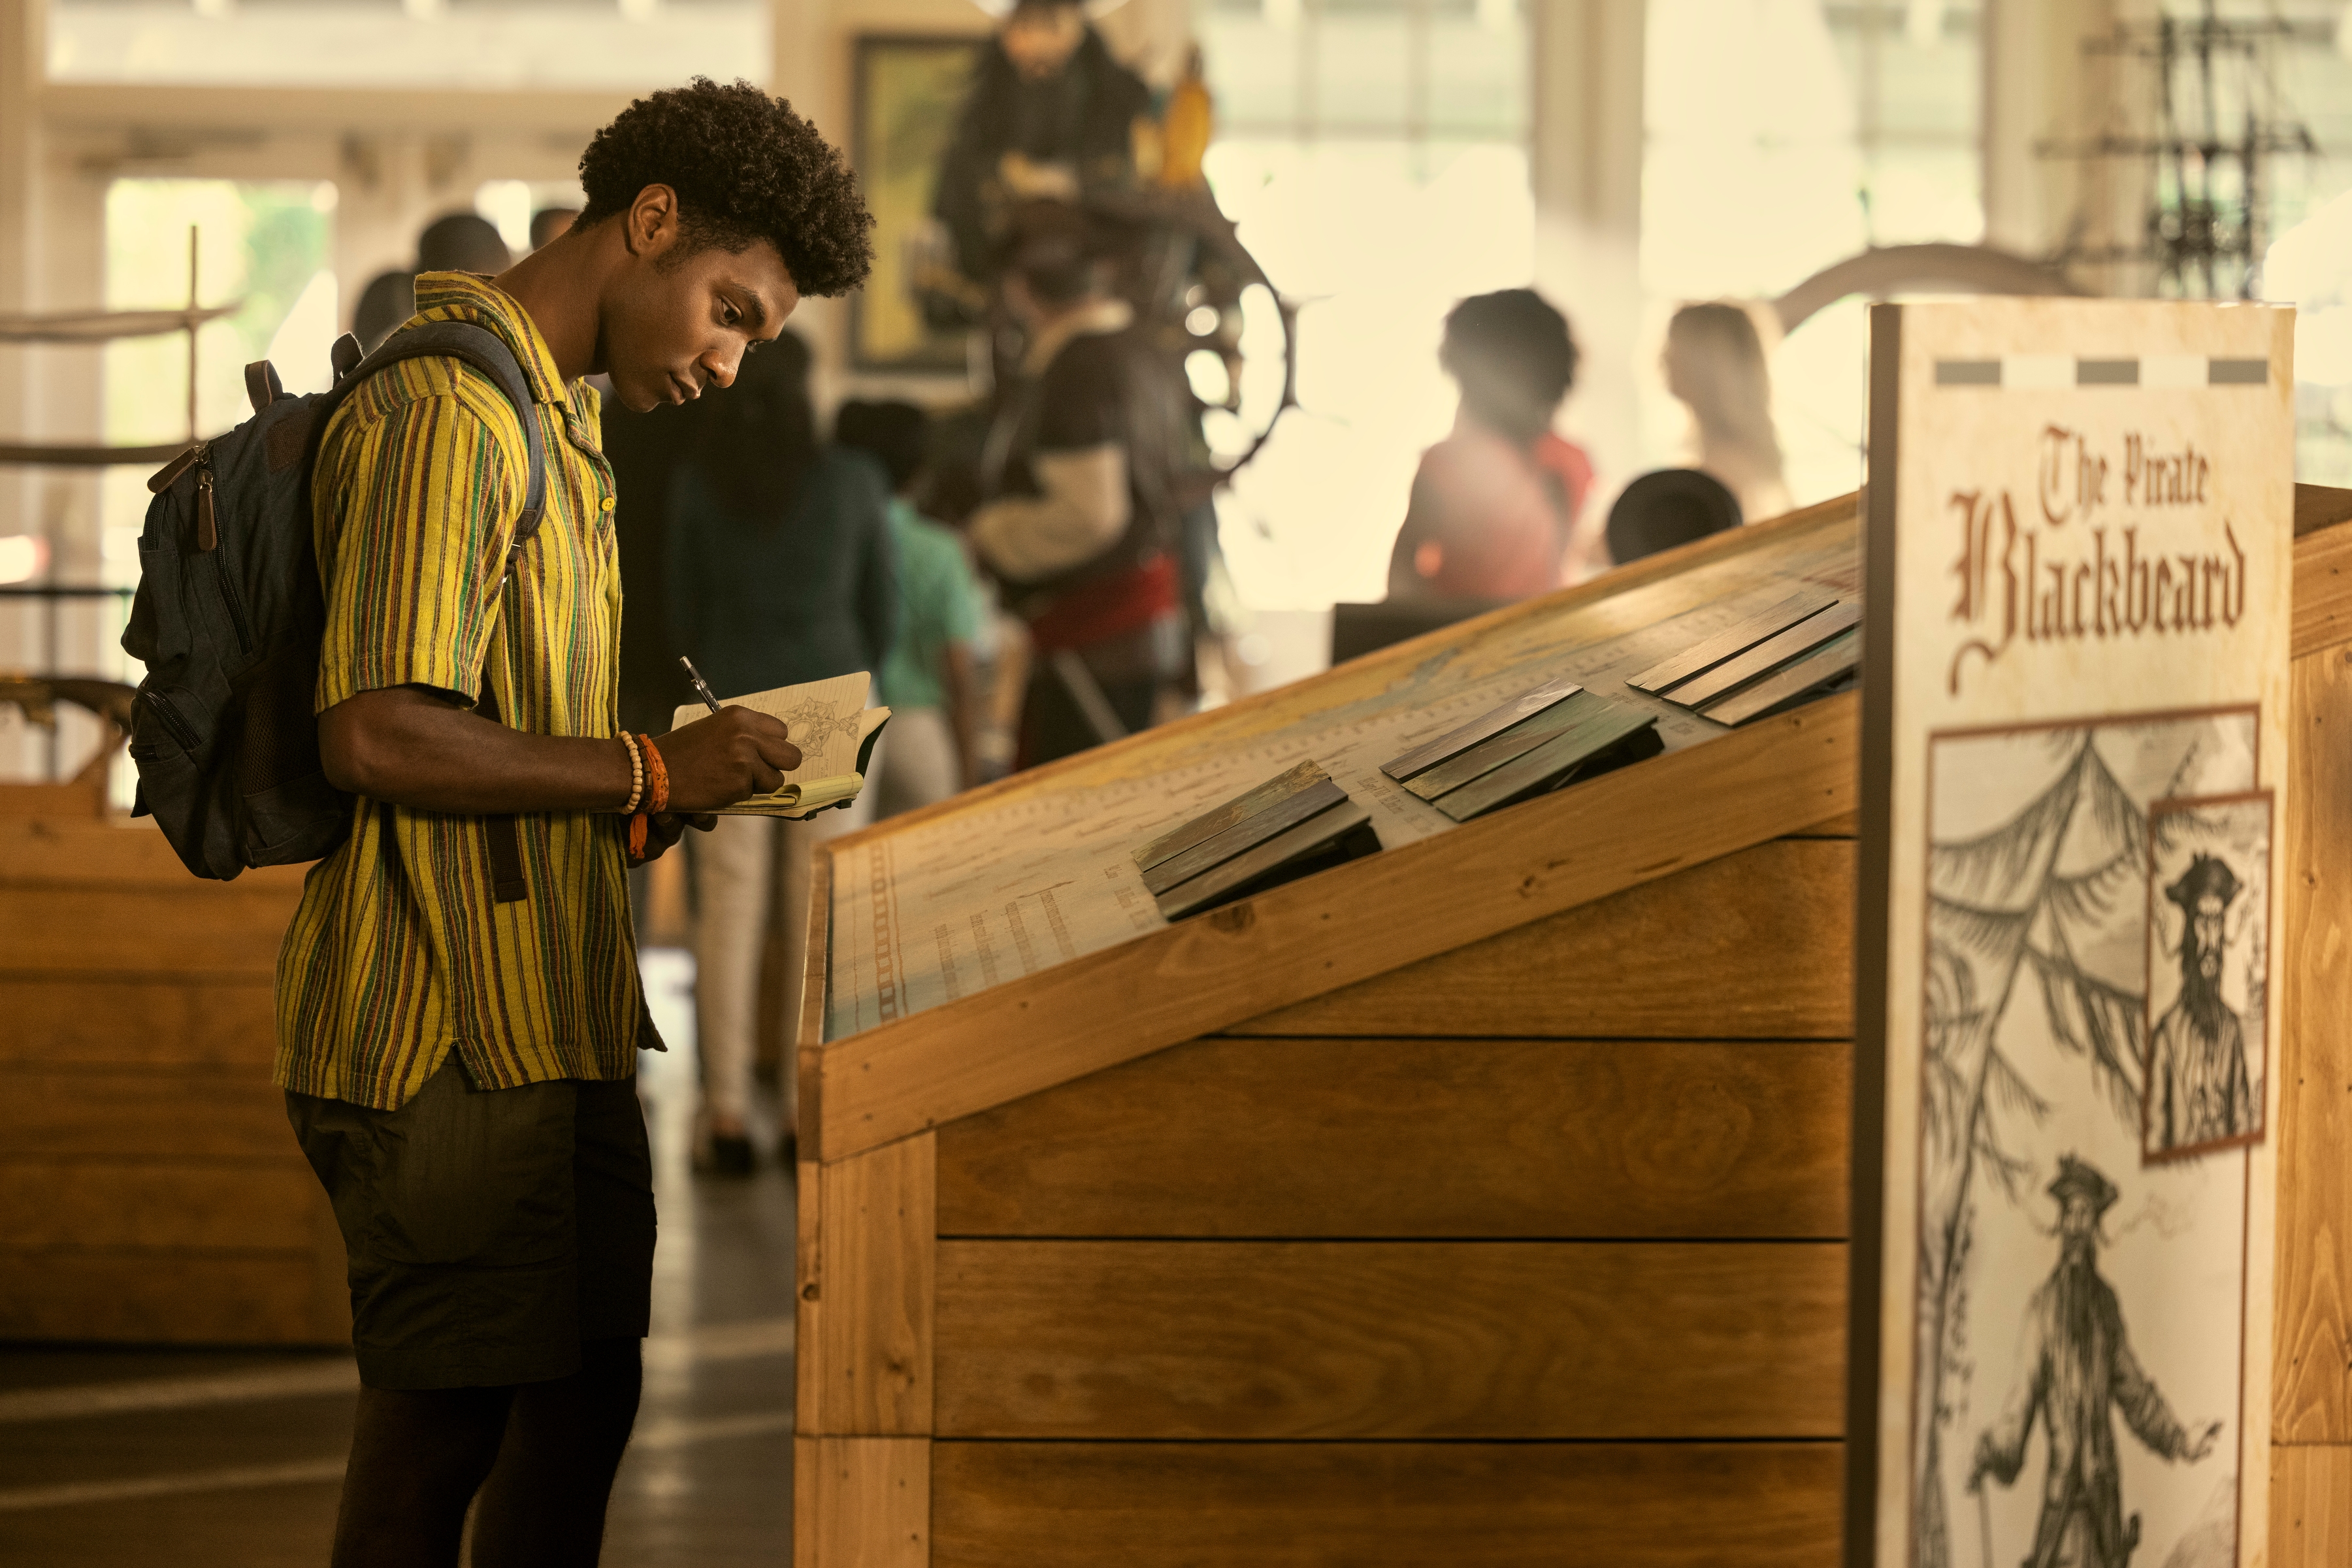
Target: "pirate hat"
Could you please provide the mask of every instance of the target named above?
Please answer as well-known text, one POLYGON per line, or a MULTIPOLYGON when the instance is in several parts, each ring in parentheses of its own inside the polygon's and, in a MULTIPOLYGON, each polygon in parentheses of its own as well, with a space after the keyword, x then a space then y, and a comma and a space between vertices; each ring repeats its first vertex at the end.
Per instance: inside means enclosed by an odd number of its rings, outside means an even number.
POLYGON ((2225 909, 2241 889, 2241 882, 2224 861, 2201 853, 2193 857, 2191 863, 2179 879, 2166 889, 2166 896, 2186 911, 2193 913, 2198 903, 2207 896, 2217 896, 2225 909))
POLYGON ((2058 1173, 2046 1189, 2059 1202, 2062 1211, 2074 1203, 2080 1202, 2091 1205, 2095 1216, 2102 1215, 2119 1199, 2119 1191, 2095 1167, 2070 1154, 2060 1156, 2058 1173))

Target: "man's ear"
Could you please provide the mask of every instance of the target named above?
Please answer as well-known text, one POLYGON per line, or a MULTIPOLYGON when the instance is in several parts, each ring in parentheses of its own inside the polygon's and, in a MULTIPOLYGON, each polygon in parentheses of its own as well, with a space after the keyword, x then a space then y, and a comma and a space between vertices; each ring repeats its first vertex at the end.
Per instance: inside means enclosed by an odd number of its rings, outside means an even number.
POLYGON ((679 237, 679 214, 677 195, 672 187, 658 184, 646 185, 639 194, 625 215, 624 240, 631 254, 647 261, 663 256, 675 246, 679 237))

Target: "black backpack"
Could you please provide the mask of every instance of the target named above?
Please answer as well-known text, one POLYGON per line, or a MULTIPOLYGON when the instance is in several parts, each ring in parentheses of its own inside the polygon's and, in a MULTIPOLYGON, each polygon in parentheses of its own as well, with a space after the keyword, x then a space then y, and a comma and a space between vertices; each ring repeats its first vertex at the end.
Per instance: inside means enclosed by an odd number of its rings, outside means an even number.
POLYGON ((321 772, 313 708, 325 612, 312 539, 310 477, 322 436, 339 404, 370 376, 400 361, 426 356, 456 358, 487 374, 515 407, 523 426, 530 463, 525 503, 512 536, 515 552, 535 533, 544 510, 545 478, 535 402, 514 353, 493 331, 469 322, 438 322, 404 328, 367 357, 348 333, 334 344, 335 384, 328 393, 289 397, 267 360, 246 367, 254 418, 183 454, 148 481, 153 495, 139 545, 142 575, 121 646, 148 669, 137 693, 129 752, 140 775, 136 815, 152 815, 189 869, 199 877, 232 880, 247 867, 308 862, 330 853, 349 833, 352 803, 321 772))

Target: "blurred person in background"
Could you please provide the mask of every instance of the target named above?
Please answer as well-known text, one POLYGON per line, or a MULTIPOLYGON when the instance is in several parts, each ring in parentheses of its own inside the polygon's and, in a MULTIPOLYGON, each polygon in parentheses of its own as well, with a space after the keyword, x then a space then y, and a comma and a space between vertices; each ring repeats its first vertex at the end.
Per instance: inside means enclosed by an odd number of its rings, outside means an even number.
POLYGON ((1151 93, 1140 78, 1113 58, 1079 0, 1016 0, 994 39, 983 49, 935 187, 934 215, 950 236, 957 265, 969 279, 990 279, 1021 202, 1034 199, 1076 200, 1087 191, 1127 185, 1134 180, 1133 127, 1151 111, 1151 93))
POLYGON ((531 216, 529 231, 530 245, 534 251, 543 247, 570 230, 578 218, 578 209, 566 206, 551 206, 538 210, 531 216))
POLYGON ((1718 479, 1737 498, 1745 521, 1776 517, 1792 509, 1792 499, 1783 476, 1783 460, 1771 412, 1770 380, 1762 342, 1748 311, 1729 303, 1699 303, 1678 309, 1669 324, 1662 367, 1669 392, 1686 405, 1692 415, 1696 468, 1718 479))
MULTIPOLYGON (((663 583, 671 637, 722 700, 885 666, 898 619, 898 593, 887 518, 889 484, 872 458, 819 444, 807 382, 811 358, 805 342, 789 331, 744 363, 732 387, 707 395, 690 450, 672 480, 663 583)), ((760 964, 776 856, 776 818, 725 815, 690 847, 697 894, 694 936, 705 1117, 711 1168, 727 1174, 749 1174, 758 1164, 750 1121, 760 964)), ((871 819, 870 791, 848 807, 786 826, 785 909, 801 908, 813 841, 858 828, 871 819)), ((784 1128, 793 1128, 794 1074, 782 1073, 784 1128)))
POLYGON ((1465 299, 1446 316, 1439 363, 1459 384, 1461 400, 1453 433, 1423 454, 1391 556, 1389 594, 1391 600, 1470 600, 1499 603, 1526 598, 1560 587, 1570 539, 1591 483, 1592 467, 1582 448, 1553 433, 1552 421, 1574 381, 1580 353, 1565 317, 1533 289, 1515 289, 1465 299))
POLYGON ((1061 203, 1032 203, 1017 221, 1003 286, 1008 309, 1027 331, 1027 345, 1015 373, 1002 388, 989 449, 1002 456, 990 500, 971 515, 971 535, 982 563, 1004 584, 1007 605, 1025 622, 1034 651, 1016 762, 1031 767, 1148 727, 1188 672, 1192 656, 1175 550, 1180 521, 1173 492, 1190 405, 1137 327, 1129 305, 1108 294, 1096 237, 1085 215, 1061 203))
POLYGON ((513 259, 494 225, 474 213, 450 213, 431 222, 419 236, 415 268, 408 270, 388 270, 374 277, 363 289, 353 310, 352 331, 365 352, 373 353, 390 334, 415 315, 415 279, 419 272, 453 270, 486 275, 501 274, 513 259))
POLYGON ((457 212, 446 215, 428 224, 419 236, 417 260, 419 272, 453 270, 493 275, 502 272, 513 262, 511 253, 493 223, 475 212, 457 212))
POLYGON ((1660 469, 1642 476, 1627 486, 1610 509, 1605 528, 1605 541, 1611 562, 1619 566, 1740 526, 1742 519, 1738 503, 1727 488, 1713 476, 1696 468, 1660 469))
POLYGON ((373 353, 386 338, 415 314, 415 273, 404 270, 381 272, 364 287, 355 306, 351 329, 364 352, 373 353))
POLYGON ((880 700, 893 710, 879 754, 875 816, 884 818, 931 804, 980 782, 979 712, 973 647, 982 632, 982 600, 961 539, 952 529, 921 516, 909 494, 924 466, 929 419, 911 403, 850 401, 835 413, 835 441, 840 447, 868 452, 882 465, 892 485, 889 520, 899 591, 900 615, 897 637, 880 673, 880 700))

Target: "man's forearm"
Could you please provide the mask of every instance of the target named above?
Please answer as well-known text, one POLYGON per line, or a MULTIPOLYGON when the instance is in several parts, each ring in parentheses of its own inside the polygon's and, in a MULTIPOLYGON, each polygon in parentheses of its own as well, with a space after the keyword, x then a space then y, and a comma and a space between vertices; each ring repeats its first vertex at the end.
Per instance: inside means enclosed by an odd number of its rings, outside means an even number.
POLYGON ((494 722, 447 699, 419 688, 395 688, 360 693, 329 710, 319 721, 320 754, 330 782, 349 793, 415 809, 471 815, 619 810, 630 795, 632 773, 627 752, 619 741, 537 735, 494 722))

